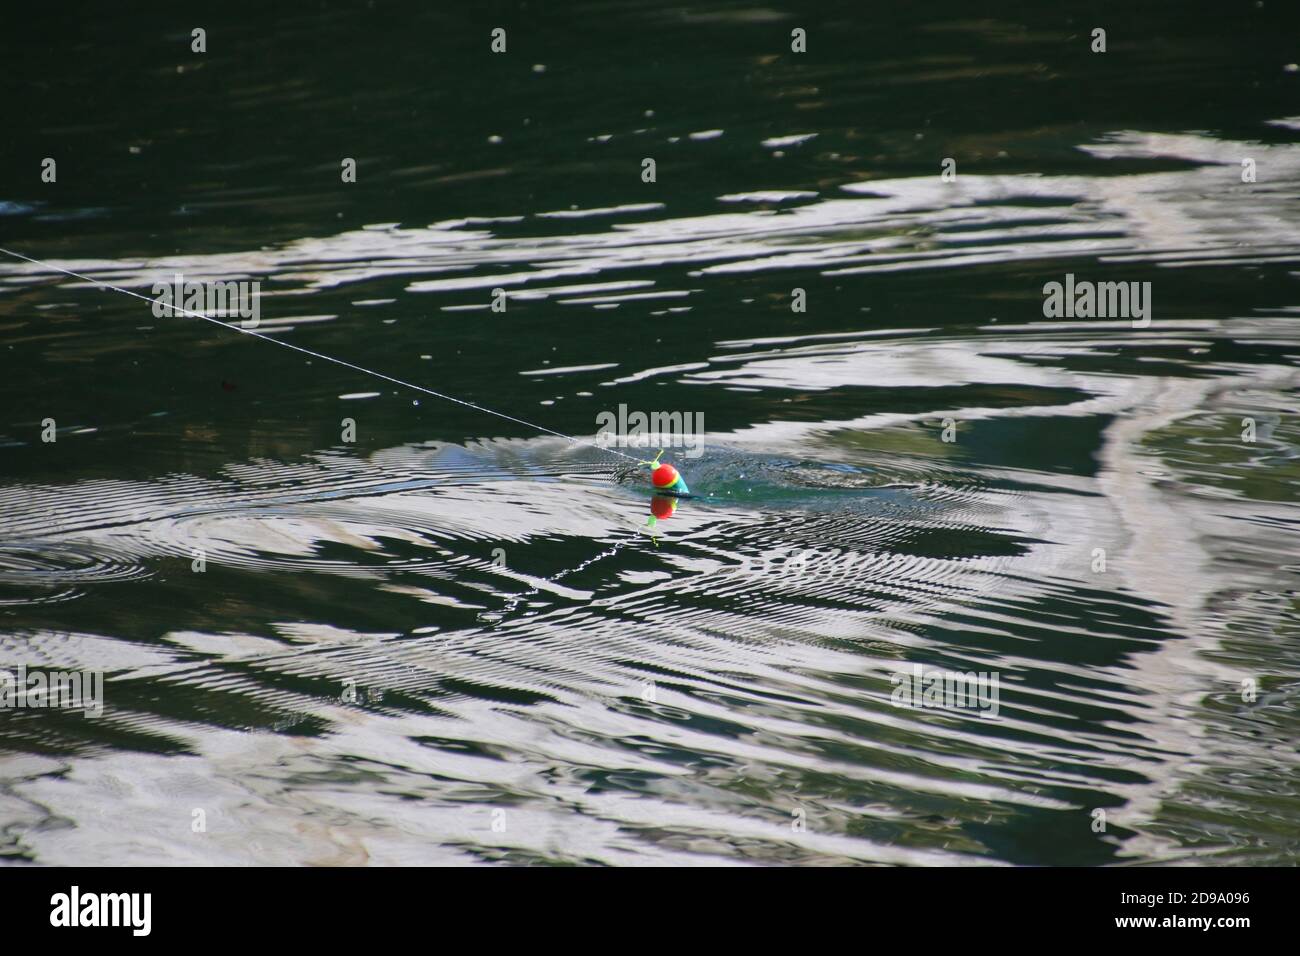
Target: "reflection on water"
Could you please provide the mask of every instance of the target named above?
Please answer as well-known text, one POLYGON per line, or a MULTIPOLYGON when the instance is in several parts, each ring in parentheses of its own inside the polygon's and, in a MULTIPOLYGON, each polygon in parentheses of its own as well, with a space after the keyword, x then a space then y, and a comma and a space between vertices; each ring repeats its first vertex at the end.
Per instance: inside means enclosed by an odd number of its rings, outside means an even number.
MULTIPOLYGON (((434 129, 409 121, 409 144, 392 127, 404 100, 417 113, 442 95, 384 72, 362 84, 360 129, 394 154, 362 157, 382 192, 332 199, 309 177, 268 185, 287 163, 269 130, 244 159, 165 171, 153 153, 194 148, 210 120, 186 137, 162 119, 146 137, 110 113, 97 136, 148 138, 63 194, 0 193, 6 246, 143 293, 171 277, 262 280, 262 332, 589 438, 599 413, 619 406, 703 413, 707 435, 700 458, 673 456, 694 497, 658 497, 618 459, 193 322, 154 318, 146 305, 17 261, 0 262, 0 398, 0 666, 104 671, 103 718, 21 707, 0 712, 0 857, 44 863, 391 863, 450 862, 1054 864, 1295 861, 1300 640, 1296 538, 1300 124, 1264 85, 1251 113, 1183 120, 1204 88, 1195 49, 1237 79, 1260 54, 1192 33, 1164 50, 1155 99, 1123 108, 1124 78, 1096 79, 1100 115, 1069 131, 1047 122, 1049 94, 984 98, 976 121, 933 112, 933 83, 958 76, 978 95, 1059 60, 1060 29, 964 19, 908 24, 887 66, 850 45, 803 67, 739 50, 788 14, 721 4, 712 18, 608 6, 608 30, 735 30, 714 56, 691 48, 635 96, 617 84, 629 68, 605 55, 567 63, 558 44, 471 94, 505 133, 493 144, 468 106, 434 129), (1042 318, 1042 286, 1065 277, 1152 283, 1155 320, 1042 318), (998 715, 893 705, 896 681, 915 667, 999 675, 998 715), (123 187, 137 158, 160 183, 148 197, 123 187), (923 122, 886 117, 875 82, 923 122), (664 151, 653 188, 636 173, 646 151, 664 151), (700 82, 717 84, 717 103, 687 96, 700 82), (946 155, 959 156, 956 182, 936 175, 946 155), (523 83, 553 83, 550 101, 524 92, 523 83), (188 223, 162 237, 159 215, 188 223)), ((344 95, 304 63, 298 88, 252 66, 219 100, 237 116, 278 108, 312 131, 316 106, 344 95)), ((167 84, 140 116, 217 93, 167 84)), ((329 19, 323 48, 370 26, 329 19)), ((38 121, 19 132, 36 142, 73 135, 38 121)), ((333 146, 308 164, 335 178, 333 146)))

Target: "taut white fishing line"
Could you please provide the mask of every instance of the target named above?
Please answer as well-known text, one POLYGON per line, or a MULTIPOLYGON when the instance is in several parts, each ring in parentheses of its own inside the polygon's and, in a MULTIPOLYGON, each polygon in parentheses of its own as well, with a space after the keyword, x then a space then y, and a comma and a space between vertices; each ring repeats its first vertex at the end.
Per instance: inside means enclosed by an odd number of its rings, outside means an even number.
MULTIPOLYGON (((173 311, 199 318, 225 328, 276 344, 282 347, 431 396, 438 398, 564 439, 572 443, 597 449, 642 464, 638 459, 623 452, 582 439, 443 393, 322 353, 283 341, 249 329, 227 323, 213 317, 175 305, 169 305, 173 311)), ((90 283, 98 287, 131 296, 153 304, 155 300, 148 296, 0 247, 0 251, 10 256, 90 283)))

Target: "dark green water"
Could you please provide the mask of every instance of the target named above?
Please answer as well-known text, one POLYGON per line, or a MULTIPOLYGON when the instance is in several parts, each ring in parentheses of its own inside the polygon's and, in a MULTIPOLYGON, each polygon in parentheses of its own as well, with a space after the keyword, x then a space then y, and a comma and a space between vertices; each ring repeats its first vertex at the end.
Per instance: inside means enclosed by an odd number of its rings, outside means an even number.
POLYGON ((260 280, 262 333, 589 439, 603 411, 703 415, 702 455, 669 450, 696 494, 648 533, 645 479, 616 481, 623 460, 189 318, 155 318, 147 303, 0 255, 0 667, 103 673, 103 716, 28 707, 0 709, 0 858, 17 863, 854 863, 969 864, 1294 863, 1300 854, 1297 370, 1300 341, 1300 77, 1293 14, 1284 4, 1090 4, 1084 17, 1041 3, 884 5, 488 5, 471 15, 382 0, 288 14, 269 4, 230 4, 193 14, 95 5, 78 14, 27 8, 2 31, 7 128, 0 142, 0 246, 147 295, 156 280, 260 280), (1066 278, 1151 283, 1152 320, 1044 317, 1043 285, 1066 278), (998 714, 894 705, 892 677, 920 668, 998 675, 998 714), (207 53, 190 53, 190 30, 207 29, 207 53), (1107 29, 1107 53, 1089 52, 1092 28, 1107 29), (507 28, 507 53, 489 51, 494 26, 507 28), (807 53, 790 52, 793 28, 807 30, 807 53))

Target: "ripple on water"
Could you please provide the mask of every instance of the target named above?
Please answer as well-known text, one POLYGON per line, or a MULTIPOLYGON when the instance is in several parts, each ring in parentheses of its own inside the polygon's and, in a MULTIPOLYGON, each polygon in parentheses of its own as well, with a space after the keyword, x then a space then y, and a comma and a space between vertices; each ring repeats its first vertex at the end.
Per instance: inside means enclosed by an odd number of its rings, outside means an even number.
POLYGON ((0 604, 11 606, 57 603, 76 599, 94 585, 147 578, 152 573, 145 564, 87 542, 46 541, 35 540, 20 544, 0 544, 0 604))

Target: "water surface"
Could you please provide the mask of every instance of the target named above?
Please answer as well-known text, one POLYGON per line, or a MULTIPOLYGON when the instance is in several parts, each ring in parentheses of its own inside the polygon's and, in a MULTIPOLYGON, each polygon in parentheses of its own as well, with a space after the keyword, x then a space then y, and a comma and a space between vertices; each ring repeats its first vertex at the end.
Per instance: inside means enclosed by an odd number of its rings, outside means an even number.
POLYGON ((1297 383, 1300 348, 1300 81, 1283 5, 1104 4, 1087 21, 1025 3, 979 17, 953 2, 902 10, 576 3, 563 12, 505 5, 471 15, 382 1, 300 15, 236 3, 207 18, 208 54, 189 53, 189 20, 104 8, 69 21, 36 11, 4 37, 11 111, 0 157, 0 245, 140 293, 169 278, 261 280, 263 333, 588 439, 602 411, 704 413, 702 455, 673 456, 697 495, 650 529, 646 483, 619 479, 625 460, 200 322, 153 316, 147 304, 18 260, 0 262, 0 666, 103 671, 105 714, 0 710, 0 856, 13 863, 1190 864, 1292 864, 1300 853, 1297 383), (1065 278, 1152 283, 1153 321, 1043 318, 1043 285, 1065 278), (1000 675, 999 715, 894 707, 892 678, 916 667, 1000 675), (508 54, 489 54, 489 29, 508 28, 508 54), (1088 52, 1092 27, 1108 29, 1108 53, 1088 52), (808 54, 788 52, 792 28, 808 29, 808 54), (44 156, 58 158, 57 184, 39 182, 44 156), (358 182, 340 183, 341 158, 357 159, 358 182), (642 158, 657 159, 657 183, 641 182, 642 158))

